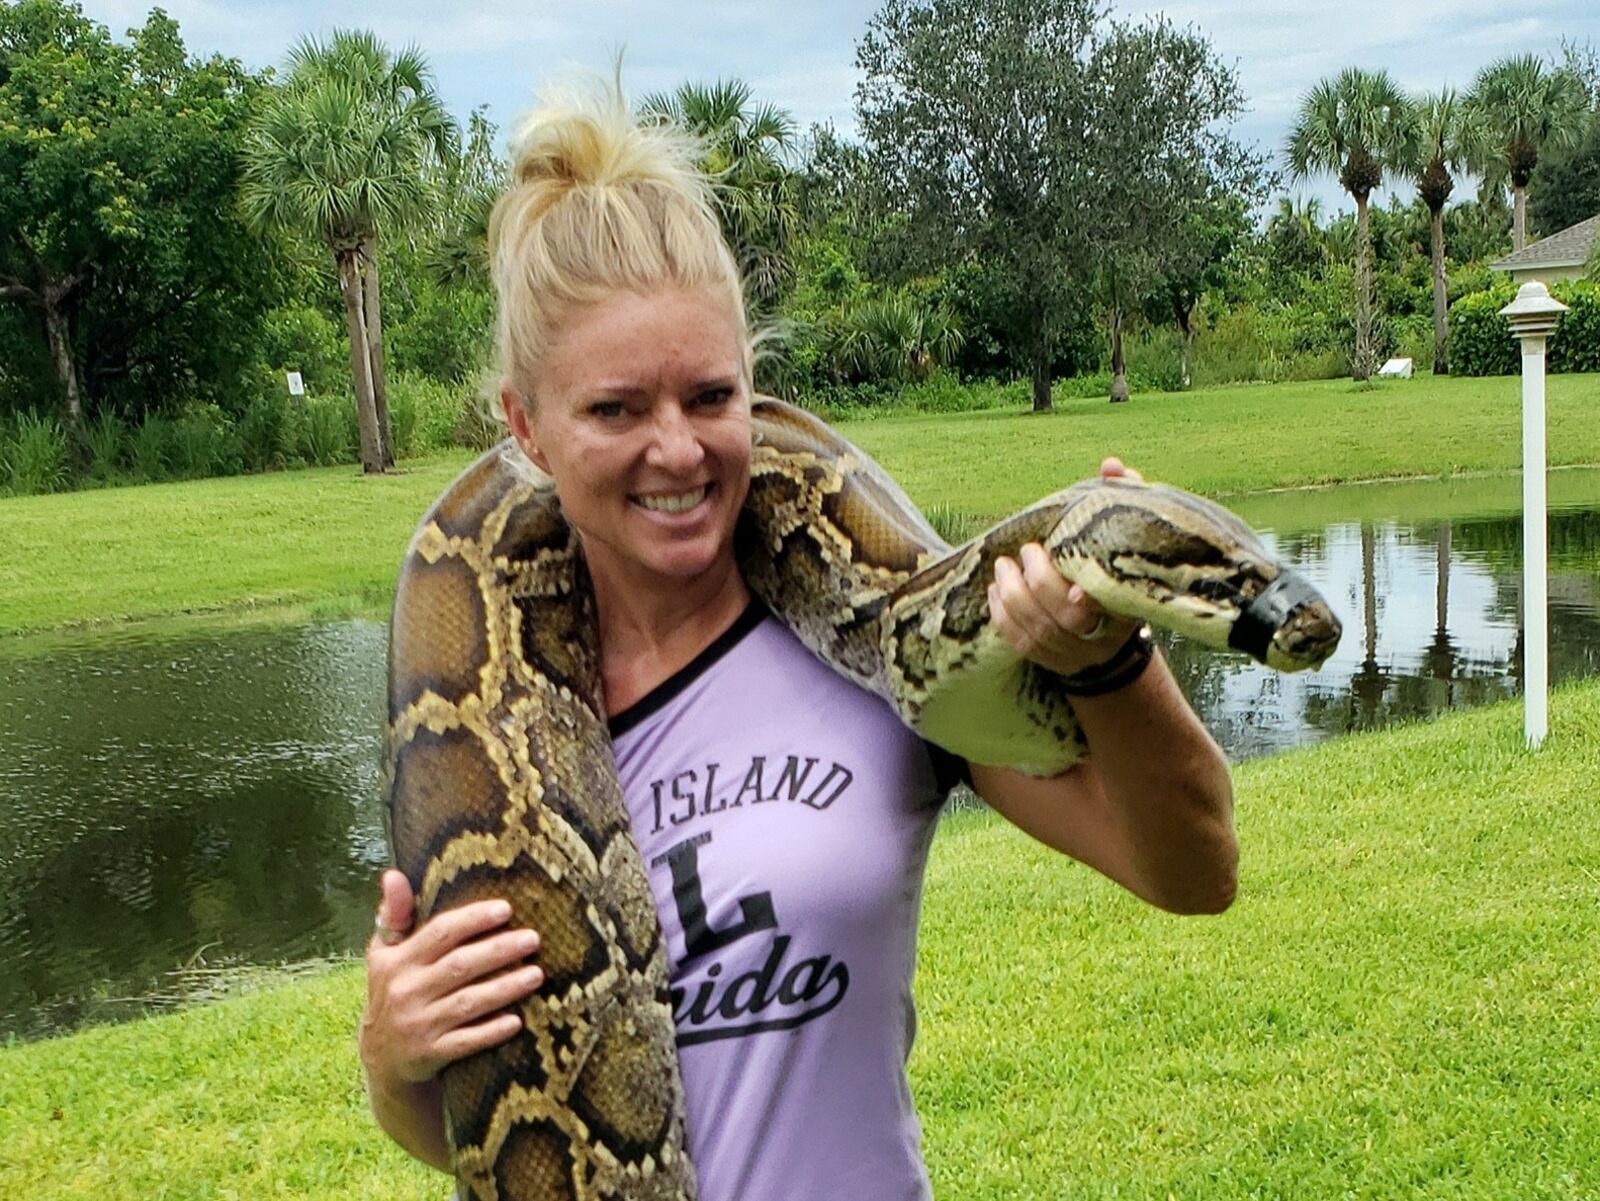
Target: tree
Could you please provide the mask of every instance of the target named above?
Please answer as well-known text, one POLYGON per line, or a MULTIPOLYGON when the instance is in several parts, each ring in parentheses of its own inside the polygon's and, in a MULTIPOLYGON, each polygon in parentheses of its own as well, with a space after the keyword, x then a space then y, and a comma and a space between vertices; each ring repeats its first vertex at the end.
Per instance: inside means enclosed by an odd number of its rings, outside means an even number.
POLYGON ((1137 28, 1105 23, 1096 0, 886 0, 857 48, 864 79, 857 89, 857 110, 879 196, 905 214, 898 226, 910 265, 939 267, 976 260, 993 285, 991 313, 1031 376, 1035 411, 1049 409, 1053 360, 1062 336, 1072 328, 1086 288, 1099 281, 1115 324, 1190 207, 1173 198, 1193 199, 1215 147, 1206 123, 1226 117, 1236 96, 1230 76, 1216 68, 1203 41, 1160 22, 1137 28))
POLYGON ((405 227, 420 222, 430 208, 429 165, 455 155, 455 127, 432 88, 429 67, 415 48, 393 56, 371 33, 339 31, 325 45, 308 37, 291 53, 288 77, 265 103, 248 139, 241 202, 247 218, 256 229, 307 233, 324 243, 334 256, 345 308, 364 472, 381 472, 394 463, 383 389, 382 329, 377 263, 378 235, 383 226, 405 227))
POLYGON ((1303 99, 1285 151, 1291 175, 1297 179, 1320 173, 1334 174, 1356 202, 1356 332, 1351 374, 1359 381, 1369 378, 1375 367, 1373 283, 1371 267, 1370 194, 1382 184, 1384 171, 1401 165, 1411 133, 1412 109, 1405 95, 1386 71, 1371 72, 1349 67, 1334 78, 1319 82, 1303 99))
POLYGON ((788 112, 769 104, 753 106, 751 86, 741 80, 720 80, 709 86, 686 82, 671 94, 650 94, 639 104, 642 115, 679 124, 702 141, 705 150, 700 166, 715 179, 720 218, 757 309, 765 309, 774 303, 792 276, 792 246, 797 223, 793 175, 785 158, 794 147, 795 124, 788 112))
POLYGON ((1530 182, 1528 204, 1530 226, 1547 236, 1600 213, 1600 114, 1589 120, 1588 128, 1572 146, 1542 156, 1530 182))
POLYGON ((1111 318, 1111 402, 1129 399, 1122 333, 1126 313, 1163 277, 1171 283, 1175 317, 1185 332, 1185 377, 1193 307, 1198 301, 1217 230, 1207 228, 1207 219, 1228 203, 1252 205, 1261 199, 1261 163, 1219 131, 1242 107, 1243 97, 1233 73, 1216 61, 1206 40, 1160 19, 1138 26, 1113 23, 1097 35, 1087 60, 1089 145, 1097 203, 1092 206, 1091 227, 1100 291, 1111 318))
POLYGON ((1436 375, 1448 373, 1448 296, 1443 211, 1454 188, 1454 173, 1462 169, 1471 135, 1464 125, 1468 115, 1452 89, 1420 97, 1415 106, 1414 135, 1406 149, 1405 164, 1417 181, 1418 193, 1430 216, 1430 258, 1432 279, 1435 346, 1433 371, 1436 375))
POLYGON ((1588 98, 1578 77, 1566 69, 1549 69, 1535 54, 1508 56, 1488 65, 1478 74, 1467 100, 1473 119, 1473 158, 1489 184, 1497 187, 1509 181, 1513 195, 1513 252, 1526 245, 1527 188, 1543 152, 1573 145, 1589 120, 1588 98))
POLYGON ((1158 285, 1147 299, 1176 323, 1182 337, 1181 379, 1185 389, 1190 385, 1195 311, 1205 292, 1226 286, 1230 260, 1248 235, 1250 224, 1246 199, 1232 196, 1216 199, 1188 213, 1162 261, 1158 285))
MULTIPOLYGON (((38 339, 44 375, 24 396, 49 396, 69 429, 111 393, 129 411, 196 398, 223 399, 229 394, 278 285, 264 249, 246 234, 232 210, 244 120, 262 84, 232 60, 188 61, 176 24, 157 9, 124 45, 60 0, 24 0, 0 7, 0 181, 0 304, 25 314, 25 322, 7 321, 14 333, 38 339)), ((29 353, 21 371, 33 375, 29 353)))

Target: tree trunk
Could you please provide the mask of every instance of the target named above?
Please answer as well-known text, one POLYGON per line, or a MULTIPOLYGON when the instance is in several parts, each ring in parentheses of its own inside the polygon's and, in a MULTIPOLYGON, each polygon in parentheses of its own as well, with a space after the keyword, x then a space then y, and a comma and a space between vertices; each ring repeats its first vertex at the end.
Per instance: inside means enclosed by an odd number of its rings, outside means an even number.
POLYGON ((1187 303, 1174 300, 1174 316, 1181 333, 1181 388, 1188 389, 1191 385, 1191 362, 1194 337, 1193 316, 1194 303, 1187 303))
POLYGON ((381 443, 378 432, 370 369, 371 360, 363 309, 361 270, 356 247, 335 251, 346 314, 361 450, 363 473, 381 473, 384 469, 381 443))
POLYGON ((1123 350, 1122 325, 1122 313, 1119 305, 1113 305, 1111 311, 1112 346, 1111 359, 1112 378, 1109 398, 1112 403, 1126 402, 1130 396, 1126 375, 1126 368, 1123 350))
POLYGON ((1050 356, 1049 345, 1042 343, 1035 347, 1032 368, 1033 413, 1048 412, 1052 410, 1050 356))
POLYGON ((1432 270, 1435 346, 1433 372, 1436 376, 1449 374, 1448 355, 1448 297, 1445 264, 1445 248, 1441 207, 1432 211, 1431 218, 1430 247, 1432 270))
POLYGON ((68 319, 51 293, 53 289, 47 288, 40 301, 54 369, 63 391, 63 425, 70 430, 82 425, 82 408, 80 387, 72 351, 68 319))
POLYGON ((1526 186, 1514 186, 1513 185, 1513 252, 1522 250, 1526 243, 1526 186))
POLYGON ((1357 194, 1356 307, 1355 351, 1352 366, 1353 379, 1364 382, 1371 376, 1373 369, 1373 309, 1370 225, 1367 194, 1357 194))
POLYGON ((376 422, 385 471, 395 466, 392 428, 387 408, 378 260, 376 252, 376 233, 362 240, 360 252, 362 262, 363 308, 370 354, 370 366, 376 422))

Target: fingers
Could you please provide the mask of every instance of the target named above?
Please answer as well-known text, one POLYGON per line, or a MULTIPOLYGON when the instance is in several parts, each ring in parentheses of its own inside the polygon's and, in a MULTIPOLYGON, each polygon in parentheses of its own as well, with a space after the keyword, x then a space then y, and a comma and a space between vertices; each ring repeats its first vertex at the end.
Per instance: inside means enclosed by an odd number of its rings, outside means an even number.
POLYGON ((996 562, 995 581, 990 590, 991 618, 1013 648, 1025 655, 1059 641, 1063 634, 1080 637, 1093 629, 1104 611, 1076 585, 1063 578, 1041 546, 1030 542, 1019 551, 1020 564, 1006 557, 996 562))
POLYGON ((511 906, 501 899, 474 902, 433 914, 402 946, 413 961, 425 964, 436 962, 467 942, 505 925, 511 915, 511 906))
POLYGON ((1101 461, 1100 472, 1102 478, 1124 478, 1137 482, 1143 482, 1143 475, 1136 470, 1128 467, 1116 456, 1108 456, 1101 461))
POLYGON ((442 1063, 449 1063, 464 1057, 496 1046, 508 1040, 522 1028, 523 1022, 517 1013, 499 1013, 485 1021, 451 1030, 436 1042, 442 1063))
POLYGON ((402 935, 409 931, 414 921, 414 899, 407 877, 397 870, 391 869, 384 872, 380 879, 380 898, 375 918, 376 931, 372 941, 373 946, 392 946, 399 941, 398 935, 402 935), (386 939, 381 932, 386 930, 396 932, 386 939))
POLYGON ((516 929, 471 941, 455 949, 437 961, 431 970, 440 992, 458 989, 491 974, 515 967, 538 949, 539 937, 536 932, 526 929, 516 929))

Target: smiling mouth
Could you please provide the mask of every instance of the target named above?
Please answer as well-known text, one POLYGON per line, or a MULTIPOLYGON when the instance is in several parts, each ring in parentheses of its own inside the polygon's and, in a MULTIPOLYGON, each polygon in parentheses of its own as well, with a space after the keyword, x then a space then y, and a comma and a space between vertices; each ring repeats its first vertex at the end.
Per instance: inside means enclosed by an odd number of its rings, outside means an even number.
POLYGON ((639 494, 631 498, 636 504, 648 511, 672 514, 687 512, 700 504, 709 494, 713 486, 708 484, 692 490, 676 493, 639 494))

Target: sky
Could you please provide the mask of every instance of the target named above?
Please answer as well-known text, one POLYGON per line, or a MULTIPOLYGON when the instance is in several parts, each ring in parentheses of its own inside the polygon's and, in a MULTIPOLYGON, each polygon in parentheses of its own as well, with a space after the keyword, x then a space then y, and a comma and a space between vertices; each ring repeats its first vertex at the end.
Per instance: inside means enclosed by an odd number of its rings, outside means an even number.
MULTIPOLYGON (((362 0, 164 0, 162 6, 178 23, 190 53, 221 52, 255 68, 281 64, 295 40, 345 27, 368 27, 392 46, 418 45, 432 62, 441 96, 460 120, 481 104, 504 135, 546 81, 579 70, 606 70, 617 47, 624 50, 624 85, 632 96, 731 75, 751 83, 756 99, 788 109, 802 128, 830 120, 845 134, 854 131, 855 47, 882 0, 520 0, 503 4, 482 0, 362 0)), ((1275 167, 1300 97, 1316 81, 1349 65, 1388 69, 1406 89, 1467 88, 1481 65, 1508 53, 1558 54, 1562 39, 1600 43, 1600 4, 1593 0, 1547 0, 1518 9, 1502 0, 1176 0, 1162 4, 1120 0, 1114 15, 1131 20, 1159 13, 1205 34, 1222 60, 1236 68, 1248 108, 1235 127, 1237 137, 1270 152, 1275 167)), ((81 0, 86 15, 108 26, 117 37, 144 21, 148 0, 81 0)), ((1334 180, 1297 187, 1296 194, 1318 196, 1330 211, 1350 205, 1334 180)))

